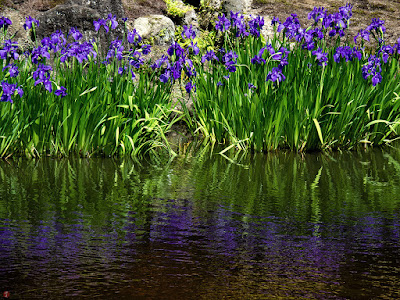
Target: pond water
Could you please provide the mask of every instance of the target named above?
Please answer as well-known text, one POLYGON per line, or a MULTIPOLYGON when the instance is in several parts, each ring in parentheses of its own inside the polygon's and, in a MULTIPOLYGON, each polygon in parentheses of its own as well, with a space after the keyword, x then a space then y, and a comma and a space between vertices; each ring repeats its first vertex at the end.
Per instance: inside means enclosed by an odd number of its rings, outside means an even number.
POLYGON ((40 299, 81 298, 132 299, 400 299, 400 151, 395 149, 351 153, 309 154, 303 156, 289 153, 235 156, 233 163, 221 156, 204 153, 177 157, 169 164, 140 166, 129 160, 97 159, 55 159, 0 161, 0 292, 9 291, 12 298, 40 299))

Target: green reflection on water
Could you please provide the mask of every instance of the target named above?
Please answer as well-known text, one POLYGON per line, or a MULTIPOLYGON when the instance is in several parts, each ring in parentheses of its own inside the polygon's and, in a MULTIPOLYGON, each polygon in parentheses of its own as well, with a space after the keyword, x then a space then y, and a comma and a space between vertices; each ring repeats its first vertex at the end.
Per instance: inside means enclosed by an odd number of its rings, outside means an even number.
MULTIPOLYGON (((76 159, 64 160, 45 159, 34 161, 19 160, 7 162, 0 162, 0 218, 16 220, 51 220, 55 214, 67 221, 75 222, 77 218, 76 212, 81 212, 84 217, 81 221, 88 225, 102 225, 126 217, 129 212, 145 216, 151 206, 159 206, 168 199, 190 199, 194 204, 197 214, 201 216, 221 205, 246 215, 294 218, 298 221, 319 223, 333 221, 340 221, 340 215, 350 217, 377 211, 390 213, 399 208, 400 196, 400 150, 393 149, 389 151, 383 150, 374 150, 354 153, 310 154, 303 156, 290 153, 259 155, 236 155, 237 164, 231 163, 221 156, 208 154, 192 157, 178 157, 173 161, 164 166, 144 165, 139 166, 129 160, 97 159, 76 159)), ((145 222, 145 218, 135 218, 145 222)))

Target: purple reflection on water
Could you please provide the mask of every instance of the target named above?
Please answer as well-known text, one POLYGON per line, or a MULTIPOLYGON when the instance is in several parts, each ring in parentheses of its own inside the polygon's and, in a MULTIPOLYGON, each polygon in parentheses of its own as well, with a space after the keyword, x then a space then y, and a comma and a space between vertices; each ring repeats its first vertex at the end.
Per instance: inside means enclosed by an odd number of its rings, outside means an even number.
POLYGON ((368 214, 360 218, 334 221, 327 223, 303 223, 287 218, 253 216, 219 206, 199 217, 198 208, 191 201, 171 200, 167 201, 157 200, 149 212, 141 216, 132 211, 124 215, 114 214, 107 224, 93 225, 84 220, 91 216, 78 215, 70 225, 61 218, 54 217, 50 221, 34 223, 12 223, 2 219, 0 229, 0 272, 10 277, 0 279, 0 284, 12 286, 16 289, 40 287, 49 295, 55 295, 55 286, 68 296, 87 295, 98 289, 104 291, 111 285, 132 286, 133 290, 138 289, 137 282, 143 280, 142 285, 160 283, 163 276, 175 278, 173 286, 182 287, 189 282, 200 284, 210 280, 218 282, 222 290, 241 286, 239 280, 245 280, 256 294, 276 295, 277 290, 264 290, 262 286, 279 285, 279 291, 288 290, 287 296, 297 296, 321 299, 340 298, 339 292, 349 280, 350 271, 355 265, 364 280, 372 280, 375 269, 384 265, 390 269, 390 262, 398 262, 399 253, 399 235, 400 229, 398 217, 386 218, 382 215, 368 214), (385 257, 385 263, 378 264, 378 257, 385 257), (21 275, 28 280, 21 282, 21 275))

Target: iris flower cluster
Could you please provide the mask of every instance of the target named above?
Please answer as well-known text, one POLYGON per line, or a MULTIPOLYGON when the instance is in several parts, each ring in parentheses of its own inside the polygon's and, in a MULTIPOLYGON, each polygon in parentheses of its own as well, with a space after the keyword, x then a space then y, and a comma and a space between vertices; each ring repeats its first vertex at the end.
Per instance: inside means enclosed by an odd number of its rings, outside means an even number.
POLYGON ((260 16, 254 17, 250 15, 250 20, 246 23, 245 17, 239 13, 230 12, 230 17, 229 19, 223 14, 218 17, 218 21, 216 22, 215 29, 219 32, 228 32, 233 30, 235 36, 244 38, 250 35, 258 37, 260 36, 260 32, 264 25, 264 19, 260 16))
POLYGON ((381 82, 382 81, 381 70, 382 72, 381 63, 381 59, 375 55, 371 55, 368 59, 368 61, 362 68, 362 72, 363 78, 367 80, 370 76, 373 86, 375 86, 381 82))
POLYGON ((2 81, 0 84, 1 85, 2 93, 0 97, 0 101, 3 102, 8 102, 13 103, 13 101, 11 97, 15 95, 16 93, 21 97, 22 97, 24 93, 21 87, 18 87, 17 84, 12 84, 5 81, 2 81))
POLYGON ((5 40, 3 44, 2 50, 1 48, 0 51, 0 58, 4 60, 11 59, 17 60, 19 57, 19 55, 17 51, 18 49, 18 43, 10 40, 5 40))
POLYGON ((354 58, 358 58, 356 59, 361 60, 362 58, 362 54, 357 47, 344 46, 342 47, 338 47, 334 55, 334 60, 337 64, 338 63, 340 62, 342 58, 345 59, 346 62, 354 60, 352 59, 354 58))
POLYGON ((192 26, 184 26, 181 35, 183 39, 189 39, 190 43, 185 49, 178 43, 174 41, 170 46, 167 51, 168 56, 164 55, 151 65, 152 69, 161 73, 159 80, 164 83, 173 82, 182 79, 182 74, 185 74, 185 82, 186 80, 185 89, 190 94, 192 90, 197 89, 193 80, 197 75, 193 61, 189 58, 191 53, 195 55, 199 55, 199 49, 196 42, 192 41, 196 38, 196 33, 192 26))
POLYGON ((42 83, 46 90, 49 90, 47 91, 52 92, 52 86, 50 72, 52 71, 52 67, 48 65, 40 64, 39 64, 37 68, 33 73, 33 77, 35 80, 35 86, 41 83, 42 83))
MULTIPOLYGON (((328 54, 323 40, 327 37, 344 36, 352 15, 352 5, 347 4, 333 14, 329 14, 324 7, 316 7, 307 17, 315 23, 307 29, 302 27, 296 14, 292 14, 282 23, 275 16, 272 21, 278 33, 282 32, 283 44, 288 40, 296 40, 299 51, 304 51, 313 56, 319 66, 328 65, 328 54)), ((41 85, 49 92, 53 91, 53 83, 57 88, 53 94, 63 97, 67 95, 66 87, 59 87, 52 79, 52 67, 45 62, 54 54, 67 68, 74 59, 81 64, 87 61, 97 62, 97 47, 94 41, 82 41, 84 35, 76 28, 71 28, 66 37, 60 30, 41 40, 40 44, 24 54, 36 68, 32 75, 36 85, 41 85), (67 43, 69 37, 73 42, 67 43)), ((379 47, 374 54, 369 56, 364 53, 363 45, 352 47, 346 44, 336 48, 333 54, 333 61, 337 63, 368 59, 362 68, 362 75, 365 80, 371 80, 373 87, 382 82, 382 66, 389 62, 390 57, 400 53, 400 38, 394 46, 386 45, 383 36, 386 30, 383 20, 374 18, 369 26, 359 32, 354 38, 355 45, 360 38, 364 41, 369 41, 371 35, 378 41, 379 47)), ((156 73, 161 83, 172 83, 178 80, 184 80, 186 89, 188 93, 196 89, 194 80, 197 75, 192 58, 201 52, 195 40, 197 31, 191 26, 184 26, 181 35, 185 41, 185 47, 176 42, 172 42, 165 55, 161 56, 151 67, 156 73)), ((151 45, 142 44, 142 38, 134 28, 126 36, 126 40, 117 39, 111 42, 105 56, 104 65, 115 60, 119 76, 130 72, 133 80, 135 77, 134 71, 139 70, 145 63, 144 55, 151 53, 151 45)), ((216 31, 242 40, 248 37, 260 37, 264 22, 264 18, 250 16, 246 18, 239 13, 230 12, 229 16, 221 14, 215 24, 216 31)), ((271 66, 265 80, 277 83, 285 81, 284 68, 288 63, 289 49, 278 45, 265 44, 251 60, 251 64, 260 68, 267 65, 271 66)), ((227 72, 221 75, 228 81, 230 73, 237 72, 239 54, 231 49, 207 50, 200 59, 202 63, 208 62, 213 65, 221 65, 227 72)), ((16 81, 19 74, 18 63, 19 59, 18 44, 10 40, 5 40, 0 48, 0 59, 5 60, 2 69, 4 78, 16 81)), ((22 87, 15 83, 9 83, 3 79, 1 83, 1 101, 13 102, 11 98, 15 94, 23 95, 22 87)), ((93 21, 94 30, 98 32, 103 27, 106 33, 118 27, 118 20, 110 13, 107 18, 93 21)), ((28 30, 39 26, 39 22, 30 16, 25 19, 24 29, 28 30)), ((0 17, 0 28, 6 30, 12 23, 8 18, 0 17)), ((216 85, 223 86, 222 79, 216 85)), ((256 89, 253 85, 249 85, 249 89, 256 89)))
POLYGON ((8 70, 9 76, 12 78, 14 78, 18 76, 19 74, 18 66, 15 64, 10 64, 6 65, 3 69, 3 73, 6 70, 8 70))

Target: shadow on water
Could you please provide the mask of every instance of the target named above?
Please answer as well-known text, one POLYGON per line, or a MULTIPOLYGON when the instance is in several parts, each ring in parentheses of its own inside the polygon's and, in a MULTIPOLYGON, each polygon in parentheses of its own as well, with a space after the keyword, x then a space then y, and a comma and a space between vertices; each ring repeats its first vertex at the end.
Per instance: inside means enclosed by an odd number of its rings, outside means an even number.
POLYGON ((167 165, 137 165, 129 160, 97 159, 43 160, 35 161, 18 160, 0 163, 0 289, 11 292, 11 298, 45 298, 56 299, 73 297, 129 299, 219 299, 223 298, 242 299, 394 299, 400 297, 400 150, 378 150, 364 152, 298 155, 291 153, 252 155, 235 154, 234 163, 220 156, 204 152, 193 156, 179 156, 167 165))

